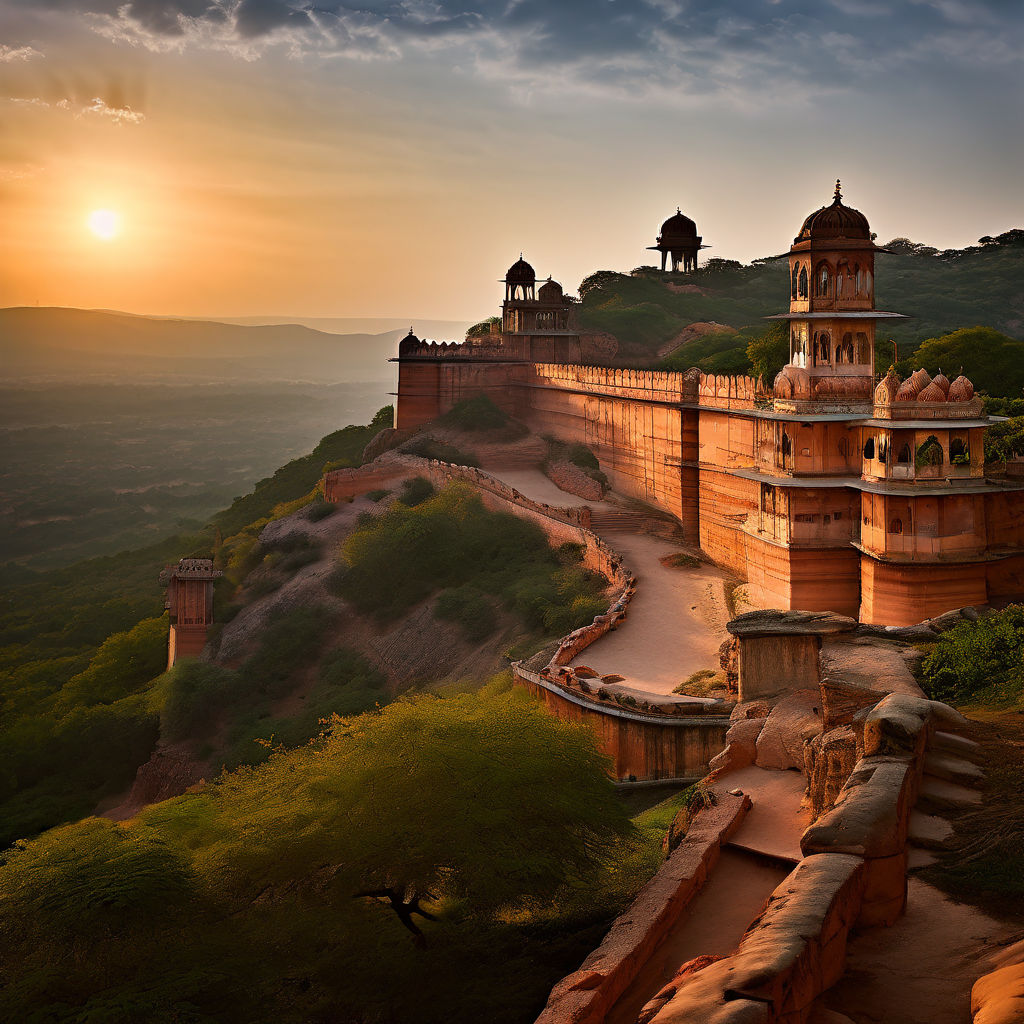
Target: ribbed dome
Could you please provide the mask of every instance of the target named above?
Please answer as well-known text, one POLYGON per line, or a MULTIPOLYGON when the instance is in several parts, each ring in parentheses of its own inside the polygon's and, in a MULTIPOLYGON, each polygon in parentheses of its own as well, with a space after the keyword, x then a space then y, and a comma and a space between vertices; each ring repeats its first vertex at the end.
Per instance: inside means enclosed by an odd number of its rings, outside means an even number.
POLYGON ((786 366, 779 372, 774 381, 773 390, 774 397, 781 399, 809 400, 810 396, 810 377, 806 369, 792 366, 786 366))
POLYGON ((975 392, 972 382, 964 376, 960 375, 951 383, 947 397, 948 401, 953 402, 966 402, 973 399, 975 392))
POLYGON ((662 224, 660 235, 660 241, 664 242, 673 239, 688 239, 695 238, 697 234, 697 228, 695 222, 681 213, 678 207, 677 212, 662 224))
POLYGON ((946 402, 946 393, 934 379, 921 391, 918 397, 918 402, 946 402))
POLYGON ((896 400, 900 389, 901 381, 899 376, 891 366, 886 376, 878 385, 875 390, 874 397, 874 403, 877 405, 890 405, 896 400))
POLYGON ((921 368, 916 371, 902 383, 897 394, 897 401, 917 401, 920 395, 931 383, 931 379, 926 370, 921 368))
POLYGON ((521 257, 510 267, 506 274, 506 282, 518 284, 533 284, 536 279, 536 274, 532 266, 521 257))
POLYGON ((809 215, 805 220, 798 236, 794 239, 795 243, 808 240, 820 241, 844 238, 870 241, 871 235, 868 221, 861 212, 843 205, 839 181, 837 179, 834 199, 831 205, 823 207, 809 215))
POLYGON ((538 297, 541 302, 561 302, 563 299, 563 289, 559 283, 549 278, 538 290, 538 297))
POLYGON ((947 396, 951 386, 950 381, 942 374, 941 369, 933 379, 932 383, 941 388, 944 396, 947 396))

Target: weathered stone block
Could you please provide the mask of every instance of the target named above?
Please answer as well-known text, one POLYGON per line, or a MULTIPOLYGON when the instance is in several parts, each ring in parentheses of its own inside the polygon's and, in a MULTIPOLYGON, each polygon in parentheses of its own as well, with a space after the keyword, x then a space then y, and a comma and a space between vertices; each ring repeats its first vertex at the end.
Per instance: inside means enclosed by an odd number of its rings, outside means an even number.
POLYGON ((833 808, 825 813, 805 831, 801 839, 801 849, 805 856, 816 853, 846 853, 868 858, 889 858, 904 850, 910 809, 907 798, 910 761, 889 761, 877 763, 859 761, 839 795, 833 808))
POLYGON ((793 768, 803 770, 805 762, 804 746, 822 731, 822 724, 819 716, 820 696, 816 689, 804 689, 788 695, 775 706, 765 721, 756 741, 756 762, 760 767, 783 770, 793 768))

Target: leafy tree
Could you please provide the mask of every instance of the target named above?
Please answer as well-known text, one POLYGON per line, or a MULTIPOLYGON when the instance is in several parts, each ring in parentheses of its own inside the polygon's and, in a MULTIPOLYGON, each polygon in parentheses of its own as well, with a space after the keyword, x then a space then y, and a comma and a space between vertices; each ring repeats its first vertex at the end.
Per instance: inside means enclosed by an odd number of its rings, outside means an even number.
POLYGON ((549 895, 568 880, 584 881, 605 865, 616 844, 631 835, 630 825, 605 771, 607 763, 588 728, 561 723, 521 691, 495 685, 483 692, 443 699, 427 696, 399 700, 379 712, 348 721, 337 718, 321 743, 274 755, 263 765, 226 775, 212 791, 148 809, 139 819, 141 826, 180 849, 195 849, 195 868, 213 884, 246 899, 266 890, 330 878, 332 891, 342 899, 377 893, 397 902, 403 923, 418 900, 465 899, 470 914, 488 916, 502 907, 549 895))
POLYGON ((193 893, 193 879, 184 854, 169 847, 155 831, 131 829, 100 818, 87 818, 74 824, 51 830, 33 842, 20 842, 5 854, 5 861, 0 870, 0 933, 6 937, 30 935, 52 942, 55 937, 80 940, 86 943, 130 927, 151 925, 173 906, 187 904, 193 893))
POLYGON ((60 692, 57 703, 58 709, 65 711, 81 706, 112 702, 142 689, 165 669, 167 660, 168 622, 166 615, 142 620, 130 630, 114 634, 101 644, 86 670, 70 679, 60 692))
POLYGON ((928 339, 921 344, 912 357, 913 364, 926 368, 932 376, 942 368, 951 378, 962 371, 972 382, 977 390, 996 396, 1019 397, 1024 389, 1024 341, 1019 341, 989 327, 963 328, 942 336, 928 339))
POLYGON ((985 461, 989 463, 1004 463, 1012 458, 1024 456, 1024 415, 1020 415, 992 425, 986 430, 984 439, 985 461))
POLYGON ((746 354, 751 366, 750 372, 752 376, 761 378, 770 385, 780 370, 789 362, 789 344, 788 323, 780 322, 749 342, 746 349, 746 354))

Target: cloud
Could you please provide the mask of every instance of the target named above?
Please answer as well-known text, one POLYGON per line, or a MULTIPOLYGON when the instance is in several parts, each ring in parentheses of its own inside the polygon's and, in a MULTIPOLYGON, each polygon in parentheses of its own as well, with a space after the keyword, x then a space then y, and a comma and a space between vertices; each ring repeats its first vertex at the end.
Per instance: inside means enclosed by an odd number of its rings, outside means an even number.
POLYGON ((82 104, 65 98, 52 102, 37 96, 32 97, 9 97, 7 102, 17 107, 31 107, 47 109, 54 109, 71 113, 76 119, 97 117, 111 121, 118 125, 127 124, 139 124, 145 120, 145 115, 126 106, 122 107, 111 106, 99 97, 92 98, 88 103, 82 104))
POLYGON ((32 46, 11 47, 0 43, 0 63, 24 62, 36 58, 40 58, 44 55, 32 46))
POLYGON ((250 61, 276 49, 296 58, 396 59, 418 53, 532 90, 580 89, 628 98, 664 97, 677 102, 698 102, 717 97, 742 102, 797 104, 937 61, 982 71, 989 50, 1001 65, 1020 64, 1024 50, 1024 7, 1002 0, 920 0, 888 5, 872 0, 654 0, 222 0, 40 0, 49 7, 84 15, 92 29, 111 40, 157 51, 197 48, 222 51, 250 61))

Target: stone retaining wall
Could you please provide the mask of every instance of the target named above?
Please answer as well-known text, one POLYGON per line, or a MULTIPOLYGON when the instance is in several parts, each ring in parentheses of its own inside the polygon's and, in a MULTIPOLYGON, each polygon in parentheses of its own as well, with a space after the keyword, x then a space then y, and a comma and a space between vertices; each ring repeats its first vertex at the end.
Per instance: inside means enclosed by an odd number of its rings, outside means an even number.
POLYGON ((553 990, 536 1024, 600 1024, 614 1004, 629 986, 657 945, 663 939, 703 885, 718 859, 721 850, 739 826, 751 805, 749 798, 725 795, 717 805, 705 808, 696 815, 688 832, 657 873, 641 891, 627 911, 616 920, 598 948, 588 956, 579 969, 565 978, 553 990))

